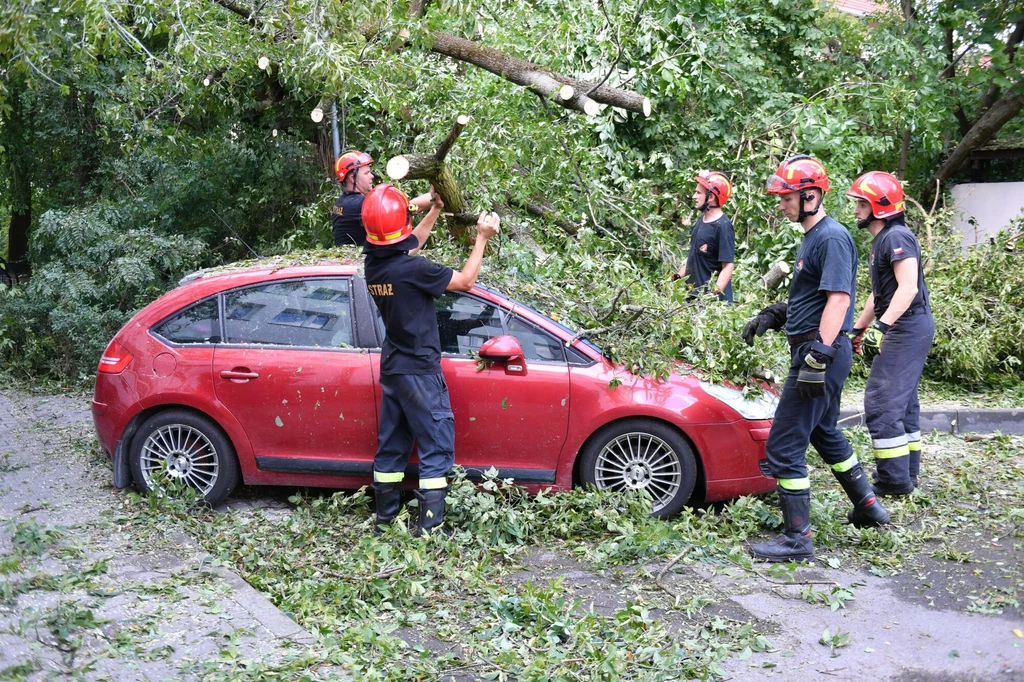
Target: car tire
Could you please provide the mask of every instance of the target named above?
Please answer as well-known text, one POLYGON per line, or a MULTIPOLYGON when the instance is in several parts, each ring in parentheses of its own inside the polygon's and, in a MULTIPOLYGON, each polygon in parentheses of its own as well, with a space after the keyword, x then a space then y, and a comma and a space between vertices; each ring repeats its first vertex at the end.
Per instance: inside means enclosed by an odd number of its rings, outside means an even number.
POLYGON ((580 478, 584 484, 591 484, 602 490, 646 489, 654 500, 653 517, 666 518, 679 512, 690 498, 696 484, 697 468, 694 452, 684 436, 672 427, 654 419, 635 418, 616 422, 603 427, 590 438, 581 453, 580 478))
POLYGON ((239 467, 233 446, 224 432, 210 419, 193 411, 177 408, 158 412, 144 421, 132 440, 130 451, 130 464, 136 486, 140 491, 148 493, 157 487, 152 478, 161 470, 173 480, 181 481, 200 491, 208 504, 217 504, 227 497, 236 486, 239 478, 239 467))

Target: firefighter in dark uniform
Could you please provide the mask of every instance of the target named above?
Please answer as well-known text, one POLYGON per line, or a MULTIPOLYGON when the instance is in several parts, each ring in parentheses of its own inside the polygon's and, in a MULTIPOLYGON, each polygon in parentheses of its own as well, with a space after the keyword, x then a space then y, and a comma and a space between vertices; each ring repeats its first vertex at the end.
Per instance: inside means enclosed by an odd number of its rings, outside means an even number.
POLYGON ((687 283, 696 290, 708 288, 722 300, 732 302, 733 296, 731 281, 734 268, 735 248, 734 227, 722 210, 732 193, 732 184, 725 175, 716 171, 701 171, 695 179, 697 184, 693 198, 702 215, 692 230, 687 260, 682 269, 672 275, 672 280, 686 279, 687 283), (714 272, 719 273, 713 286, 708 286, 714 272))
MULTIPOLYGON (((342 193, 332 209, 332 221, 334 245, 365 245, 366 239, 361 217, 362 208, 365 197, 373 188, 373 176, 370 166, 375 160, 368 154, 353 150, 339 156, 335 163, 335 173, 342 186, 342 193)), ((432 194, 425 194, 413 199, 411 203, 421 210, 427 208, 432 202, 432 194)))
POLYGON ((852 328, 856 284, 857 252, 852 237, 846 228, 826 215, 822 207, 823 195, 830 188, 824 165, 807 155, 798 155, 785 160, 767 183, 767 192, 779 196, 779 209, 791 222, 800 223, 805 233, 797 254, 788 301, 766 307, 744 327, 743 336, 748 344, 769 329, 784 329, 791 347, 791 363, 766 445, 769 467, 778 484, 777 490, 785 528, 779 539, 750 546, 754 557, 768 561, 810 560, 814 558, 810 519, 810 485, 806 463, 807 446, 813 444, 854 505, 847 519, 858 527, 885 524, 890 518, 878 500, 850 444, 838 426, 842 388, 852 366, 852 340, 847 334, 852 328))
POLYGON ((889 173, 873 171, 860 176, 846 194, 858 200, 854 211, 860 228, 867 229, 873 238, 870 254, 871 293, 854 328, 854 343, 871 366, 864 397, 865 421, 871 436, 877 468, 876 495, 909 495, 916 486, 920 468, 921 440, 918 385, 936 331, 922 269, 920 244, 904 222, 904 192, 898 179, 889 173))
POLYGON ((376 527, 378 532, 398 515, 401 503, 402 481, 415 442, 420 460, 418 489, 414 492, 419 501, 418 535, 428 534, 443 523, 448 473, 454 462, 454 418, 441 366, 441 347, 434 300, 449 290, 469 291, 477 279, 487 241, 499 231, 499 220, 496 214, 482 214, 477 224, 476 242, 469 258, 460 272, 415 255, 428 237, 444 203, 437 197, 425 218, 413 230, 408 197, 392 186, 384 183, 370 191, 361 209, 366 236, 365 279, 387 329, 380 360, 381 401, 377 452, 374 459, 374 489, 376 493, 376 527))

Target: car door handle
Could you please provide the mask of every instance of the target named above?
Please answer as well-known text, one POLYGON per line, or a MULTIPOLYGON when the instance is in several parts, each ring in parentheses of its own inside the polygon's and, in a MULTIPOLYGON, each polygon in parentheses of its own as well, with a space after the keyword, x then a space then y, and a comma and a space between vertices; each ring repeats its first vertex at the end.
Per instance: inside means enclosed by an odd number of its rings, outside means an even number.
POLYGON ((259 373, 250 371, 246 368, 238 368, 231 370, 224 370, 220 372, 220 377, 235 382, 242 383, 259 378, 259 373))

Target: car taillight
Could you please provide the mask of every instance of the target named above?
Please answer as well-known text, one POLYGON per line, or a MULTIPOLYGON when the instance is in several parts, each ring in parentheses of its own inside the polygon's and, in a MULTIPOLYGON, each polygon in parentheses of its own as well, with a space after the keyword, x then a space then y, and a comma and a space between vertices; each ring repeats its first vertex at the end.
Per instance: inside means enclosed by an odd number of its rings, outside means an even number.
POLYGON ((133 361, 133 356, 119 344, 115 341, 111 341, 101 357, 98 368, 98 373, 110 373, 114 374, 122 372, 133 361))

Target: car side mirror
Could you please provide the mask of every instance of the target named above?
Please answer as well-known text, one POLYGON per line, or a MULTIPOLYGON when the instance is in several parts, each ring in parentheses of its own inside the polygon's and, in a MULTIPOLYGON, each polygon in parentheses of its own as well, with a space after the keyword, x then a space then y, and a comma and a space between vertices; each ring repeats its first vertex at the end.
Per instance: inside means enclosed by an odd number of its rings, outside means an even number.
POLYGON ((524 376, 528 373, 521 345, 516 337, 509 335, 503 335, 488 339, 480 347, 478 354, 481 358, 489 362, 504 365, 506 375, 517 375, 524 376))

